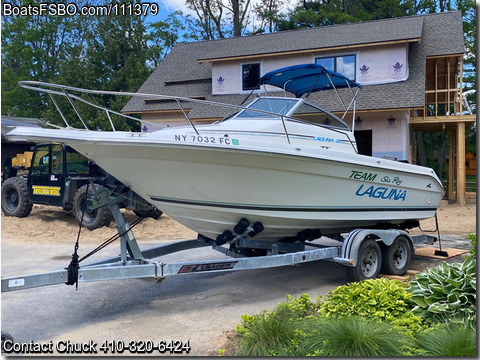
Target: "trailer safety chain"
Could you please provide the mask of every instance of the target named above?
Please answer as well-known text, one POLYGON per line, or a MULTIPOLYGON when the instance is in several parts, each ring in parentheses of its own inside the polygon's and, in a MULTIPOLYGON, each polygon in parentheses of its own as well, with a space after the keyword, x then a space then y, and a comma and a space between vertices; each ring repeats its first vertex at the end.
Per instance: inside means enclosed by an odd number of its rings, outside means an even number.
MULTIPOLYGON (((66 285, 76 285, 76 290, 78 290, 78 277, 79 263, 98 252, 107 246, 123 236, 137 225, 147 217, 153 212, 155 208, 153 207, 142 216, 137 218, 129 227, 130 228, 121 234, 117 233, 96 248, 84 256, 80 260, 77 252, 79 247, 79 242, 84 216, 87 206, 86 202, 85 204, 86 206, 82 210, 81 220, 79 226, 76 242, 74 248, 74 252, 72 255, 72 259, 70 263, 66 269, 67 271, 67 280, 66 285)), ((86 190, 86 196, 88 196, 90 182, 88 182, 86 190)), ((133 199, 130 200, 134 201, 133 199)))
POLYGON ((70 263, 66 269, 67 271, 67 280, 66 285, 76 285, 76 290, 78 290, 78 281, 79 257, 77 252, 79 247, 79 241, 85 213, 87 206, 87 200, 89 188, 89 182, 87 182, 86 192, 85 199, 85 205, 83 208, 76 241, 74 248, 74 252, 72 255, 72 259, 70 263))
POLYGON ((78 261, 79 263, 98 252, 118 239, 124 235, 129 231, 132 229, 147 217, 155 209, 153 208, 150 210, 142 216, 137 218, 129 227, 129 230, 126 231, 122 233, 123 234, 118 233, 114 235, 89 253, 84 256, 78 261))

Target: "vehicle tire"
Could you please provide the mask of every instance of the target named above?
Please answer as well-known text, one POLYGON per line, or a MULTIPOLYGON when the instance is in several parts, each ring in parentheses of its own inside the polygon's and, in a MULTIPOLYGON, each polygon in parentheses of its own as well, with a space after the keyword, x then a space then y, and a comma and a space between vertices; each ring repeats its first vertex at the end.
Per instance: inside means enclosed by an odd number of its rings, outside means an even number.
POLYGON ((398 236, 392 244, 391 246, 384 246, 382 253, 382 273, 392 275, 396 275, 400 276, 405 274, 409 265, 410 260, 412 251, 410 243, 408 239, 404 236, 398 236))
POLYGON ((347 267, 347 273, 351 281, 361 281, 376 278, 380 271, 382 262, 382 255, 380 247, 376 241, 372 239, 367 239, 362 242, 359 249, 358 254, 357 262, 356 266, 352 267, 347 267))
POLYGON ((147 211, 142 211, 134 210, 134 212, 138 217, 142 217, 147 214, 149 214, 148 217, 150 217, 156 220, 162 216, 162 214, 164 213, 156 208, 154 210, 150 212, 149 210, 147 211))
POLYGON ((32 209, 33 205, 29 200, 28 193, 27 178, 23 177, 13 177, 8 179, 2 184, 1 191, 1 207, 3 212, 6 216, 25 217, 29 215, 32 209))
MULTIPOLYGON (((110 210, 104 207, 96 209, 91 209, 87 206, 87 185, 84 185, 78 189, 75 195, 73 205, 73 212, 79 224, 81 223, 83 209, 86 207, 83 219, 83 225, 90 230, 93 230, 105 226, 109 225, 113 217, 110 210)), ((88 190, 89 196, 92 196, 94 192, 90 185, 88 190)), ((98 189, 101 186, 96 185, 98 189)))

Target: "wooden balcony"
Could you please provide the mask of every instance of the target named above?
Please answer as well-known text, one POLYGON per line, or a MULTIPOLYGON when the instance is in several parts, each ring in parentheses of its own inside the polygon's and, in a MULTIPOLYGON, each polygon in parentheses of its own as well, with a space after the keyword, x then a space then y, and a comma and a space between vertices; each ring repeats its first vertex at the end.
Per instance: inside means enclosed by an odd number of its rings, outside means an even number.
POLYGON ((473 124, 476 116, 463 114, 464 110, 462 102, 463 56, 459 55, 441 56, 427 58, 426 63, 425 104, 423 109, 415 109, 410 112, 410 123, 415 131, 436 131, 455 130, 458 123, 473 124))
POLYGON ((459 123, 465 124, 467 128, 472 126, 476 120, 476 116, 472 114, 468 115, 462 115, 440 116, 431 116, 425 117, 421 116, 410 116, 410 125, 414 131, 455 131, 459 123))
POLYGON ((451 56, 442 56, 427 58, 426 65, 425 101, 424 108, 410 109, 410 126, 415 131, 449 131, 449 158, 457 160, 455 165, 453 161, 448 164, 448 175, 447 196, 450 201, 456 201, 461 205, 465 205, 466 191, 465 130, 472 126, 476 120, 475 114, 464 114, 463 96, 462 92, 463 84, 463 58, 462 54, 451 56), (457 180, 454 185, 454 173, 457 173, 457 180))

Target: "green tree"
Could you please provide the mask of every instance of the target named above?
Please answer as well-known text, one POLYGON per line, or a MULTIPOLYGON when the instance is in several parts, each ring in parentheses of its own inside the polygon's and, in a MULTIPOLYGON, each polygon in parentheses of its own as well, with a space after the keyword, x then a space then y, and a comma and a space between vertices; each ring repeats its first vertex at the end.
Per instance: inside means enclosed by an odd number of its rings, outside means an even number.
MULTIPOLYGON (((55 16, 45 13, 37 16, 7 15, 2 13, 2 112, 9 115, 35 117, 58 124, 63 122, 47 95, 18 87, 19 80, 34 80, 90 89, 136 92, 152 71, 178 39, 178 33, 183 30, 180 22, 171 15, 166 21, 147 25, 143 15, 133 16, 55 16)), ((79 111, 93 129, 101 129, 109 127, 109 122, 105 115, 80 103, 75 102, 79 111)), ((123 97, 101 96, 94 99, 97 104, 119 112, 129 98, 123 97)), ((67 119, 76 125, 80 124, 75 113, 65 98, 55 96, 67 119)), ((27 1, 14 0, 12 4, 18 6, 30 4, 34 6, 39 6, 39 0, 27 1)), ((124 129, 135 125, 113 119, 117 127, 124 129)), ((87 0, 76 1, 78 8, 87 4, 87 0)), ((88 1, 88 5, 100 5, 99 1, 88 1)))
POLYGON ((271 33, 277 30, 277 22, 282 18, 281 11, 286 4, 286 0, 262 0, 255 5, 254 6, 254 12, 259 20, 259 24, 255 26, 254 33, 261 33, 266 32, 271 33))
POLYGON ((249 15, 251 8, 250 0, 186 0, 187 6, 194 11, 195 16, 185 15, 184 19, 191 34, 191 38, 198 40, 209 40, 225 38, 233 36, 242 36, 246 32, 246 28, 249 22, 249 15))
MULTIPOLYGON (((463 26, 465 42, 466 53, 464 57, 464 75, 463 79, 464 91, 475 89, 476 75, 477 66, 476 59, 476 27, 477 15, 474 0, 458 0, 458 10, 462 10, 463 20, 463 26)), ((470 103, 475 103, 476 97, 472 92, 467 98, 470 103)))
MULTIPOLYGON (((37 93, 20 88, 17 83, 21 80, 55 81, 64 67, 73 59, 80 57, 85 47, 85 37, 89 29, 90 23, 88 18, 77 19, 70 16, 50 16, 46 15, 28 16, 8 16, 2 13, 2 53, 1 57, 2 65, 2 113, 20 116, 38 117, 47 105, 43 96, 37 93)), ((21 1, 13 1, 11 5, 18 6, 29 4, 38 6, 40 2, 36 0, 27 2, 21 1)))
POLYGON ((363 7, 361 0, 344 0, 318 1, 310 1, 304 0, 299 2, 297 6, 282 20, 278 21, 278 28, 280 31, 285 30, 290 30, 300 28, 309 28, 313 27, 356 22, 363 20, 368 20, 368 16, 363 7))
POLYGON ((196 16, 186 15, 185 19, 193 38, 197 40, 211 40, 225 37, 224 31, 225 23, 223 12, 223 7, 220 0, 186 0, 186 3, 189 8, 195 12, 196 16))
MULTIPOLYGON (((147 43, 146 28, 143 16, 113 16, 98 18, 96 22, 95 31, 89 32, 86 39, 85 57, 79 59, 61 74, 60 79, 62 83, 77 87, 99 90, 126 91, 133 92, 137 91, 147 78, 152 70, 147 66, 149 51, 147 43)), ((105 114, 82 104, 76 104, 81 114, 85 119, 90 127, 96 129, 109 129, 110 125, 105 114)), ((89 97, 100 105, 119 112, 128 101, 128 97, 105 96, 89 97)), ((115 128, 120 129, 137 128, 136 122, 127 122, 114 118, 115 128)), ((70 111, 71 119, 77 115, 70 111)))
POLYGON ((149 25, 149 31, 147 35, 147 39, 149 44, 148 49, 148 55, 147 57, 151 67, 156 68, 165 56, 174 46, 180 40, 180 33, 184 32, 186 28, 179 17, 180 13, 176 12, 169 15, 165 21, 161 21, 155 22, 149 25))

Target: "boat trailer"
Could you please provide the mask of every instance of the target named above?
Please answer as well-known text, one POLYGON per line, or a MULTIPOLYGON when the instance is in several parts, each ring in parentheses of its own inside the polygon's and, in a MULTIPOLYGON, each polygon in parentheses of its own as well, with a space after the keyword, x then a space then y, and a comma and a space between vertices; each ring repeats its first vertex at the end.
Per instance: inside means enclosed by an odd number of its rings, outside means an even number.
POLYGON ((376 229, 355 229, 344 237, 337 234, 331 237, 341 241, 341 245, 335 246, 300 241, 288 242, 278 242, 258 241, 251 238, 255 233, 250 225, 242 228, 243 233, 239 234, 226 244, 220 245, 215 241, 199 235, 197 239, 180 241, 143 250, 139 246, 128 223, 124 220, 118 205, 123 199, 123 195, 116 195, 106 188, 97 189, 92 182, 95 190, 91 202, 93 208, 108 206, 111 210, 116 223, 118 234, 113 240, 120 238, 120 255, 85 265, 79 266, 79 262, 85 258, 78 260, 78 238, 71 264, 64 269, 44 273, 1 278, 1 293, 63 283, 78 286, 78 282, 88 282, 127 279, 147 279, 159 282, 169 276, 191 274, 205 272, 220 272, 267 268, 301 264, 321 260, 335 262, 346 266, 352 280, 357 281, 376 277, 380 271, 383 256, 380 251, 390 253, 391 268, 401 271, 406 270, 415 245, 422 243, 431 244, 436 241, 435 237, 427 235, 410 236, 406 231, 397 229, 382 230, 376 229), (181 251, 209 246, 228 257, 224 259, 203 260, 168 263, 154 259, 181 251), (248 253, 240 249, 256 249, 262 251, 262 256, 247 256, 248 253))

